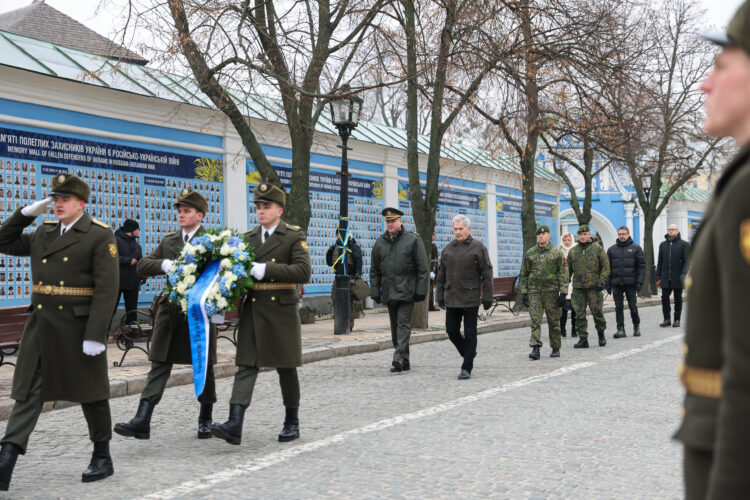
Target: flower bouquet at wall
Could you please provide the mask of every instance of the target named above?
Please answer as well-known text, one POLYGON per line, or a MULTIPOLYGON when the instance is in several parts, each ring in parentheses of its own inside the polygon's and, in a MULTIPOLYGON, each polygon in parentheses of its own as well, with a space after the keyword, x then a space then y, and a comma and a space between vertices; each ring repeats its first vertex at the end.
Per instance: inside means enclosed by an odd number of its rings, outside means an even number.
POLYGON ((254 255, 253 249, 244 237, 234 230, 226 229, 221 231, 215 230, 208 230, 185 244, 178 258, 174 261, 167 278, 166 293, 169 301, 179 307, 186 316, 189 328, 196 397, 203 392, 208 361, 209 331, 211 321, 223 323, 223 314, 234 309, 236 303, 254 284, 250 271, 254 255))

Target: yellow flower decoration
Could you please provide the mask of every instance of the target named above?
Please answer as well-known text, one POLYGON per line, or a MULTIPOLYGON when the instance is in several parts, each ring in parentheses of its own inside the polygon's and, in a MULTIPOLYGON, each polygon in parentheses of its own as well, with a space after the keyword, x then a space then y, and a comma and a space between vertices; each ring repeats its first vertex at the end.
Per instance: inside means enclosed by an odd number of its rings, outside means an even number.
POLYGON ((383 183, 380 181, 373 181, 372 186, 372 198, 377 199, 383 199, 383 183))
POLYGON ((214 181, 223 182, 223 164, 221 160, 209 158, 199 158, 194 161, 196 167, 194 171, 197 179, 207 181, 214 181))

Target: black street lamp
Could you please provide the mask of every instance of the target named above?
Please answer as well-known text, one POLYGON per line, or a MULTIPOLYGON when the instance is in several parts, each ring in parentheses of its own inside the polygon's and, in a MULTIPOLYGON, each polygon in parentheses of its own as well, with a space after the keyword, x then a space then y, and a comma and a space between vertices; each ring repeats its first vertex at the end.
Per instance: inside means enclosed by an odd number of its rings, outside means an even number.
POLYGON ((337 129, 342 141, 342 154, 341 169, 339 173, 341 177, 340 194, 340 215, 337 239, 338 259, 334 266, 335 276, 335 303, 334 334, 349 334, 350 314, 350 290, 351 284, 348 272, 353 274, 353 270, 346 270, 346 257, 348 250, 349 229, 348 208, 348 180, 350 175, 348 171, 347 144, 349 137, 358 124, 360 117, 363 100, 352 93, 345 93, 330 102, 330 107, 332 122, 337 129))
MULTIPOLYGON (((646 201, 646 205, 650 204, 650 198, 652 190, 652 175, 647 173, 639 175, 639 179, 646 201)), ((651 259, 652 263, 650 277, 650 291, 652 295, 657 295, 656 274, 656 268, 654 258, 654 253, 653 242, 651 245, 651 259)), ((645 211, 641 209, 642 216, 645 217, 645 211)), ((644 222, 644 229, 645 227, 645 220, 644 222)))

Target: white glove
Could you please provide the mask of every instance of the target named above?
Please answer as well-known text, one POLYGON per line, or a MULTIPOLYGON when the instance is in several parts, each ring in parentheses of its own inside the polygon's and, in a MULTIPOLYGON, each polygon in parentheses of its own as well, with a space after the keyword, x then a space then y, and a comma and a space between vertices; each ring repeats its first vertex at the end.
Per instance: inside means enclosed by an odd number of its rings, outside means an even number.
POLYGON ((266 263, 259 263, 253 262, 252 267, 250 272, 252 277, 259 281, 262 280, 265 275, 266 269, 266 263))
POLYGON ((164 273, 169 274, 170 271, 173 264, 173 261, 169 259, 164 259, 161 264, 161 268, 164 273))
POLYGON ((430 279, 434 280, 435 278, 435 274, 434 272, 430 272, 430 279))
POLYGON ((216 314, 211 316, 210 321, 211 323, 218 324, 223 324, 224 322, 225 317, 224 313, 220 313, 222 314, 216 314))
POLYGON ((83 350, 84 354, 91 356, 95 356, 100 354, 106 350, 106 345, 102 343, 88 340, 83 340, 83 350))
POLYGON ((46 212, 50 209, 50 205, 54 202, 54 197, 50 196, 32 204, 21 209, 22 214, 29 217, 36 217, 46 212))

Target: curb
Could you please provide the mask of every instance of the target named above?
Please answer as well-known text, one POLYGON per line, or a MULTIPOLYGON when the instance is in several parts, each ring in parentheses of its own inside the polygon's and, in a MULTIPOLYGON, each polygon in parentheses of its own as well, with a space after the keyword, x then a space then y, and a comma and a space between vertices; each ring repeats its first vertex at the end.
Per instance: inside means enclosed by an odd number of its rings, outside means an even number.
MULTIPOLYGON (((311 363, 335 358, 374 352, 393 348, 390 337, 368 341, 354 342, 349 344, 329 347, 324 345, 303 350, 303 364, 311 363)), ((147 378, 146 374, 125 379, 110 381, 110 399, 140 394, 145 386, 147 378)), ((479 335, 526 327, 531 325, 530 319, 519 316, 501 323, 478 325, 477 331, 479 335)), ((177 386, 192 384, 192 369, 188 367, 182 367, 173 369, 167 383, 167 388, 177 386)), ((413 333, 410 339, 410 344, 418 344, 448 339, 446 330, 429 331, 413 333)), ((237 367, 234 363, 225 362, 214 365, 215 379, 231 377, 236 373, 237 367)), ((78 403, 66 401, 48 401, 43 404, 42 412, 67 408, 78 405, 78 403)), ((10 398, 0 401, 0 420, 7 420, 11 413, 15 401, 10 398)), ((660 299, 649 299, 638 303, 639 308, 660 305, 660 299)), ((614 304, 604 306, 605 313, 614 311, 614 304)), ((271 370, 267 368, 260 371, 271 370)))

